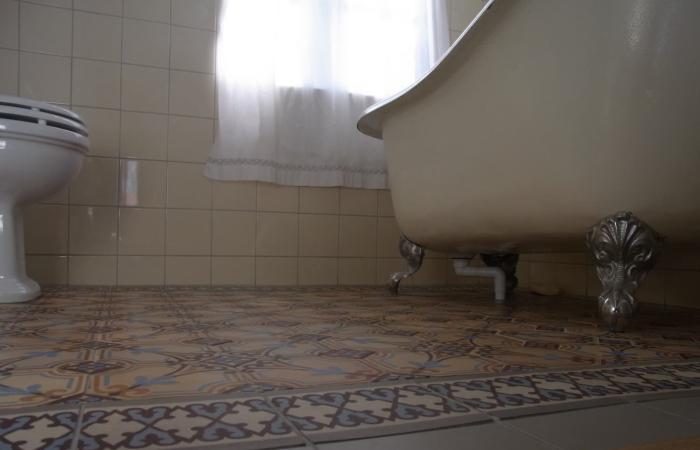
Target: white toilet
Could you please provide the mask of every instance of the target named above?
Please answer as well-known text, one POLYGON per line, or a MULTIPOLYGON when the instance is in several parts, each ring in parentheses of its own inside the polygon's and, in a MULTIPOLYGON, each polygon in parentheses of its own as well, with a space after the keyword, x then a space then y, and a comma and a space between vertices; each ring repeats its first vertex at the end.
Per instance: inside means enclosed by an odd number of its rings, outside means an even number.
POLYGON ((0 96, 0 303, 11 303, 28 301, 40 296, 40 286, 26 275, 24 248, 22 210, 26 205, 40 200, 60 190, 73 180, 80 170, 84 156, 89 149, 88 133, 84 123, 78 115, 63 108, 41 102, 16 97, 0 96))

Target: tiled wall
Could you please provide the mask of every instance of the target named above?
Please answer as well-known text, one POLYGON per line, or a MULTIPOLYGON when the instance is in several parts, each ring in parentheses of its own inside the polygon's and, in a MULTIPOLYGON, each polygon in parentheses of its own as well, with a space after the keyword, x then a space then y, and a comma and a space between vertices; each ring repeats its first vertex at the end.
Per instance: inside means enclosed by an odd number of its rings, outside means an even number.
MULTIPOLYGON (((89 122, 93 146, 82 173, 71 188, 26 211, 28 266, 30 274, 45 284, 154 285, 175 284, 218 285, 318 285, 383 284, 387 274, 404 266, 396 250, 398 233, 388 192, 329 188, 293 188, 246 182, 212 183, 201 175, 214 130, 214 45, 216 22, 216 0, 0 0, 0 93, 52 101, 73 108, 89 122)), ((523 255, 518 272, 523 290, 533 286, 557 286, 570 295, 593 296, 600 290, 592 267, 583 253, 561 255, 523 255)), ((700 275, 700 257, 670 255, 647 280, 640 295, 647 302, 698 305, 692 290, 700 275)), ((476 282, 454 276, 445 255, 432 253, 411 284, 448 284, 476 282)), ((451 37, 455 39, 482 5, 482 0, 449 0, 451 37)))
MULTIPOLYGON (((92 148, 79 177, 69 188, 25 212, 28 273, 44 284, 101 285, 232 285, 319 285, 384 283, 387 273, 404 265, 396 250, 398 235, 387 191, 281 187, 251 182, 213 183, 201 175, 214 132, 214 52, 217 0, 0 0, 0 93, 40 99, 65 105, 85 117, 91 132, 92 148)), ((434 253, 414 283, 444 284, 448 278, 447 259, 434 253)))

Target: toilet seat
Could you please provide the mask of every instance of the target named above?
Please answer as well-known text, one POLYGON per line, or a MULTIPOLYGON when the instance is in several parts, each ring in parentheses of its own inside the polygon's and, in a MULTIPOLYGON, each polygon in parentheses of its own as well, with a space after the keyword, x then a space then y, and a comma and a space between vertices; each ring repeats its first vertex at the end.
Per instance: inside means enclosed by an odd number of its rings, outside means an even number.
POLYGON ((77 114, 60 107, 42 102, 7 96, 0 96, 0 138, 8 138, 39 141, 58 141, 61 145, 86 154, 89 147, 88 132, 84 123, 77 114))

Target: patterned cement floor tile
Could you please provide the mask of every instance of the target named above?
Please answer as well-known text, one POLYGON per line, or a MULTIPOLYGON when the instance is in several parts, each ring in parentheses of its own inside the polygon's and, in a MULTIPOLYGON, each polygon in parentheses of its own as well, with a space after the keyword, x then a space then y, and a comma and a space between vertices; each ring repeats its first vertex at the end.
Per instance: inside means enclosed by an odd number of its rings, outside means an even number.
POLYGON ((62 402, 68 399, 81 394, 86 388, 87 378, 85 374, 64 370, 60 371, 47 369, 40 371, 34 369, 28 370, 7 370, 0 373, 0 410, 15 408, 23 408, 31 406, 49 405, 62 402))
POLYGON ((29 450, 50 450, 69 449, 74 439, 78 423, 78 408, 42 411, 0 415, 0 449, 12 450, 16 449, 29 450))
POLYGON ((426 382, 425 386, 434 392, 452 399, 464 405, 489 413, 502 413, 508 416, 520 414, 520 410, 533 411, 552 406, 559 410, 565 407, 566 402, 581 404, 586 401, 624 401, 629 397, 647 394, 700 390, 700 363, 680 363, 671 365, 619 367, 613 368, 563 372, 559 371, 494 377, 485 377, 445 382, 426 382))
POLYGON ((437 420, 443 426, 491 420, 475 409, 461 404, 451 399, 437 395, 426 388, 415 384, 399 384, 401 385, 371 387, 348 390, 336 390, 271 396, 269 401, 283 413, 294 426, 315 442, 361 437, 398 432, 402 430, 416 430, 436 427, 437 420))
POLYGON ((247 449, 299 445, 304 443, 282 416, 262 398, 244 398, 244 399, 153 404, 131 404, 118 407, 87 407, 84 413, 77 448, 85 450, 92 449, 169 449, 188 448, 192 449, 223 448, 247 449))
POLYGON ((700 312, 689 310, 663 310, 647 304, 625 334, 610 334, 595 317, 595 303, 557 298, 542 298, 519 292, 512 303, 494 306, 487 292, 446 291, 426 292, 408 291, 398 300, 376 289, 351 289, 261 289, 221 290, 175 289, 164 292, 153 290, 60 290, 48 292, 40 300, 28 304, 0 305, 0 393, 0 407, 7 408, 72 401, 82 395, 92 399, 169 398, 237 392, 271 392, 300 388, 373 383, 390 380, 498 375, 536 370, 559 369, 580 370, 615 365, 652 364, 700 360, 700 312))

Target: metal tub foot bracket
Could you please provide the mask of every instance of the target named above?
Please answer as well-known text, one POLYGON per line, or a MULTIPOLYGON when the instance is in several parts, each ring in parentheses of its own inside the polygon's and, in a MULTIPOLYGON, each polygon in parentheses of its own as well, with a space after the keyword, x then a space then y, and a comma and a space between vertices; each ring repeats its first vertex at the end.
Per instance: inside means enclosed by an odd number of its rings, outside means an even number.
POLYGON ((586 244, 592 255, 596 266, 597 274, 603 287, 598 302, 600 315, 611 331, 619 332, 624 330, 639 307, 634 294, 648 272, 654 267, 662 248, 662 239, 658 233, 631 213, 622 211, 607 217, 591 228, 586 235, 586 244))

